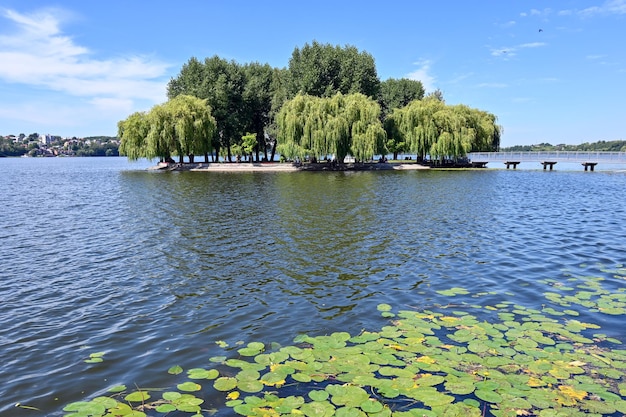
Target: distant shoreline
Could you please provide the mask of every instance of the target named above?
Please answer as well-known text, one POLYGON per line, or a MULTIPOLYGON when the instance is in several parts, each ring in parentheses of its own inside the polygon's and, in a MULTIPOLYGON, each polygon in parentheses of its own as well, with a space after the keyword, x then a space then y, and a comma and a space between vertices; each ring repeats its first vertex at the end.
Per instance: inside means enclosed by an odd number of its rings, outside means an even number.
POLYGON ((353 163, 348 163, 332 165, 326 162, 320 163, 306 163, 302 164, 271 162, 260 163, 256 162, 242 162, 238 163, 218 162, 210 163, 159 163, 155 166, 149 168, 149 170, 164 171, 182 171, 205 172, 287 172, 310 171, 371 171, 394 170, 429 170, 430 166, 426 166, 416 163, 375 163, 377 162, 359 164, 353 163))

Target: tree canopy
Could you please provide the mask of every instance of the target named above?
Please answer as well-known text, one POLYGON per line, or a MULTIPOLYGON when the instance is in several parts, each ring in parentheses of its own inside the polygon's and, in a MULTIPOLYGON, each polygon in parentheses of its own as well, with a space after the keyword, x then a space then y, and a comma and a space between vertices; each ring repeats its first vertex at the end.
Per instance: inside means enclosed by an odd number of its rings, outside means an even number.
POLYGON ((378 77, 374 59, 369 53, 359 51, 356 47, 348 45, 344 47, 323 44, 313 41, 311 45, 307 43, 301 48, 295 48, 289 61, 289 96, 294 97, 297 93, 321 97, 331 97, 338 93, 344 94, 361 93, 374 99, 378 96, 380 81, 378 77))
POLYGON ((281 154, 288 158, 297 157, 335 155, 341 162, 349 153, 361 161, 380 153, 409 151, 423 157, 439 158, 458 157, 472 150, 495 150, 499 144, 501 130, 492 114, 460 105, 447 107, 439 90, 424 97, 425 92, 421 82, 404 78, 379 81, 373 56, 352 46, 335 46, 313 42, 293 51, 288 67, 280 69, 256 62, 243 65, 215 56, 201 61, 194 57, 184 64, 179 74, 168 83, 168 103, 154 108, 147 114, 135 113, 118 125, 123 140, 122 151, 131 157, 163 157, 201 154, 217 156, 223 153, 230 162, 232 152, 250 154, 272 160, 278 144, 281 154), (204 124, 200 120, 201 114, 187 98, 173 105, 175 99, 182 96, 199 98, 210 111, 204 124), (266 156, 271 148, 271 157, 266 156))
POLYGON ((432 160, 449 158, 454 159, 473 151, 481 151, 498 150, 501 132, 501 127, 496 124, 497 118, 493 114, 463 105, 448 106, 434 95, 423 100, 415 100, 403 108, 396 108, 387 120, 386 131, 392 135, 394 141, 404 143, 409 153, 415 153, 422 158, 429 156, 432 160))
POLYGON ((398 79, 390 78, 380 84, 379 102, 381 107, 383 121, 390 113, 394 108, 401 108, 407 105, 414 100, 421 100, 424 96, 425 92, 422 82, 405 78, 398 79))
POLYGON ((287 158, 302 158, 311 157, 322 158, 333 154, 340 163, 349 154, 353 155, 357 161, 363 161, 384 150, 385 132, 379 119, 380 108, 377 102, 359 93, 344 95, 339 93, 331 97, 317 97, 299 94, 293 99, 284 104, 276 119, 279 132, 279 152, 287 158))
POLYGON ((158 157, 162 160, 168 160, 173 155, 178 155, 181 162, 184 155, 188 155, 193 161, 193 155, 203 154, 208 163, 208 155, 212 148, 211 140, 216 129, 216 123, 205 100, 186 95, 180 95, 162 104, 154 106, 148 113, 142 112, 133 113, 126 119, 118 123, 118 136, 120 140, 120 154, 125 155, 132 160, 158 157))

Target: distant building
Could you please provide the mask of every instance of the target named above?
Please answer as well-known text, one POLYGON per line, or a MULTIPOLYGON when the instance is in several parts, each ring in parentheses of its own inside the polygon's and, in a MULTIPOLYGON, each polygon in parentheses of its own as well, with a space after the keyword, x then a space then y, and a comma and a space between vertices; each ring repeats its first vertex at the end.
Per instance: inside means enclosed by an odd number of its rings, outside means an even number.
POLYGON ((51 144, 53 139, 52 135, 48 134, 44 135, 40 135, 39 140, 40 143, 46 145, 51 144))

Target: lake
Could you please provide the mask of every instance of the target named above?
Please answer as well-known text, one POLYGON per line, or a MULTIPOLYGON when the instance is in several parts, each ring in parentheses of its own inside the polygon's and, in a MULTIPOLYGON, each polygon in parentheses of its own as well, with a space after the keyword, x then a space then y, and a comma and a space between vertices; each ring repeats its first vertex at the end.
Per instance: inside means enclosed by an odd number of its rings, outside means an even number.
MULTIPOLYGON (((436 310, 446 306, 493 305, 504 303, 535 310, 565 308, 543 294, 566 291, 559 287, 599 280, 608 293, 623 294, 626 275, 626 172, 613 171, 592 172, 556 170, 552 172, 513 170, 252 173, 148 172, 151 161, 128 162, 123 158, 0 158, 0 194, 4 203, 0 223, 1 296, 0 311, 0 416, 61 416, 67 403, 91 399, 115 385, 171 388, 187 379, 167 372, 174 364, 186 369, 211 366, 211 356, 238 357, 237 350, 251 342, 289 346, 301 334, 313 336, 379 330, 390 322, 376 307, 384 303, 397 310, 436 310), (104 351, 102 363, 85 363, 91 354, 104 351), (451 297, 450 288, 467 290, 451 297), (15 407, 16 402, 39 410, 15 407)), ((624 346, 604 339, 626 340, 625 315, 571 302, 577 320, 600 325, 599 344, 622 350, 624 346)), ((203 407, 217 409, 217 415, 233 415, 220 392, 205 389, 203 407)), ((477 313, 480 320, 492 320, 492 308, 477 313)))

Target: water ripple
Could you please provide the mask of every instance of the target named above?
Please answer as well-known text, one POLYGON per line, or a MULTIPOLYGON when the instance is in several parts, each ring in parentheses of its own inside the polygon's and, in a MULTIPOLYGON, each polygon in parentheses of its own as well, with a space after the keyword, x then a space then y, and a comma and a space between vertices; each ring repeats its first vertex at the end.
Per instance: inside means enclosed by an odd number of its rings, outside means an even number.
MULTIPOLYGON (((573 276, 603 276, 611 287, 623 286, 607 270, 626 263, 626 209, 622 202, 625 175, 514 171, 243 174, 157 173, 129 168, 124 159, 64 159, 0 161, 11 169, 0 169, 0 193, 11 196, 0 226, 2 277, 0 313, 0 348, 3 352, 3 371, 0 377, 0 415, 10 415, 17 401, 58 412, 59 405, 92 396, 117 383, 162 386, 176 383, 165 371, 176 363, 186 368, 206 365, 207 358, 225 353, 215 342, 226 341, 231 355, 240 342, 259 341, 289 344, 298 333, 324 334, 339 330, 357 333, 364 328, 375 329, 386 323, 375 311, 380 302, 400 307, 427 308, 450 301, 436 291, 457 286, 466 287, 491 304, 507 300, 534 308, 546 300, 537 295, 546 290, 545 279, 565 281, 573 276), (104 364, 90 366, 83 361, 95 351, 105 351, 104 364)), ((601 317, 605 332, 617 338, 626 336, 616 319, 601 317)))

